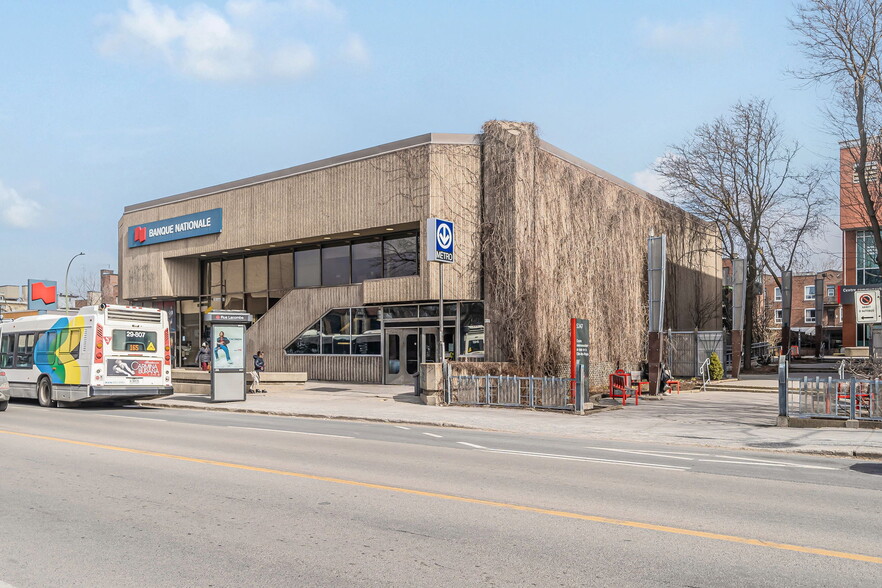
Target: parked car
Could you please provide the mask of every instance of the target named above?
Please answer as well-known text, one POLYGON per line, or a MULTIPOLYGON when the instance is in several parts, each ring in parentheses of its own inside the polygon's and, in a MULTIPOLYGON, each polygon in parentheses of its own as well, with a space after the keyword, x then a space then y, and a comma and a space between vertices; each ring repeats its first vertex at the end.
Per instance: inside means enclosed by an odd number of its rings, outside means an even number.
POLYGON ((5 411, 8 406, 10 396, 9 394, 10 390, 8 381, 6 377, 5 372, 0 372, 0 411, 5 411))

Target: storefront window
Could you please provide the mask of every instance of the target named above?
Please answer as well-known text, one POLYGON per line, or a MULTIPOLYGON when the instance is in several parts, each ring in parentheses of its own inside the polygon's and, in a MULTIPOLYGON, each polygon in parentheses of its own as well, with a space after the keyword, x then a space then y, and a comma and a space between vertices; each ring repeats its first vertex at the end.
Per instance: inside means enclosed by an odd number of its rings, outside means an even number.
POLYGON ((243 259, 237 259, 223 260, 223 293, 235 293, 244 292, 244 270, 243 259))
POLYGON ((375 307, 362 307, 351 309, 352 323, 351 329, 352 337, 352 353, 358 355, 379 355, 381 352, 381 324, 379 314, 379 308, 375 307))
POLYGON ((296 251, 294 267, 295 273, 295 287, 299 288, 304 287, 318 286, 321 285, 321 265, 320 248, 296 251))
POLYGON ((418 257, 417 236, 410 236, 385 240, 383 244, 384 248, 384 270, 383 274, 385 278, 418 275, 418 257))
POLYGON ((379 355, 381 351, 380 339, 381 329, 378 307, 358 307, 331 310, 322 317, 319 322, 303 332, 290 344, 286 347, 286 354, 310 354, 343 355, 355 354, 360 355, 379 355))
POLYGON ((350 283, 350 245, 340 245, 342 246, 324 247, 321 249, 322 257, 322 286, 328 286, 342 285, 350 283))
POLYGON ((464 357, 479 358, 484 358, 484 306, 482 302, 465 302, 460 305, 460 352, 464 357))
POLYGON ((383 313, 384 319, 392 319, 413 318, 417 317, 417 305, 409 305, 405 306, 383 306, 383 313))
POLYGON ((209 294, 221 294, 222 290, 222 283, 221 262, 217 261, 207 264, 209 277, 210 289, 209 294))
POLYGON ((380 240, 368 242, 356 243, 352 244, 352 283, 360 283, 370 279, 375 279, 383 277, 383 245, 380 240))
POLYGON ((268 284, 269 290, 283 292, 294 288, 294 254, 290 252, 285 253, 268 255, 268 284))
POLYGON ((252 293, 263 292, 267 290, 268 286, 267 271, 267 256, 246 257, 244 261, 245 267, 245 274, 244 291, 252 293))
POLYGON ((302 355, 317 354, 321 353, 321 345, 320 322, 318 322, 307 329, 290 344, 286 348, 286 353, 302 355))

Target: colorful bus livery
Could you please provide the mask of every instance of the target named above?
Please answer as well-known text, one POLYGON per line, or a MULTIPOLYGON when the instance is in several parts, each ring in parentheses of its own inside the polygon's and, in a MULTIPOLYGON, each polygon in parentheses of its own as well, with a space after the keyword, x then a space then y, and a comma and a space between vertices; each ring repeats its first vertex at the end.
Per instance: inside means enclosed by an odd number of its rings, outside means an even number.
POLYGON ((164 311, 145 308, 103 305, 83 308, 76 315, 48 314, 21 318, 0 325, 0 368, 5 371, 9 380, 11 397, 37 398, 41 406, 70 405, 93 401, 125 401, 157 397, 172 394, 168 321, 164 311))

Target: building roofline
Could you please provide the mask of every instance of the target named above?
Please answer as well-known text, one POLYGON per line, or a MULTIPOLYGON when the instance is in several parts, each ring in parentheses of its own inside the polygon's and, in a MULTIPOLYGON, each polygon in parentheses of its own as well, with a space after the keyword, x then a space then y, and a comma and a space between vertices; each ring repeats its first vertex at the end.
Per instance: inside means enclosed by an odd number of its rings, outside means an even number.
MULTIPOLYGON (((482 134, 425 133, 424 134, 283 169, 258 175, 127 206, 123 209, 126 214, 212 195, 231 190, 251 186, 379 156, 428 144, 481 145, 482 134)), ((660 203, 675 209, 690 217, 698 218, 674 204, 636 186, 574 155, 540 139, 540 149, 590 173, 654 203, 660 203)))
POLYGON ((332 167, 427 144, 480 144, 480 135, 468 134, 429 133, 388 143, 283 169, 170 196, 131 205, 124 208, 124 214, 211 195, 231 190, 255 185, 332 167))

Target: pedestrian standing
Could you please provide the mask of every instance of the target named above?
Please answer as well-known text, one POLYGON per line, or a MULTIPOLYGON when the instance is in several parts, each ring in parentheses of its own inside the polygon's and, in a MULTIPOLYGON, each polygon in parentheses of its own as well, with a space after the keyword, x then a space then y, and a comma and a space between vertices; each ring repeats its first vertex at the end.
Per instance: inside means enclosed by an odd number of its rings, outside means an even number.
POLYGON ((265 370, 265 362, 262 351, 258 351, 253 357, 254 368, 251 373, 252 381, 250 389, 250 393, 266 393, 266 390, 260 389, 260 373, 265 370))
POLYGON ((197 354, 196 361, 203 371, 208 371, 210 366, 211 358, 211 352, 207 343, 203 343, 198 353, 197 354))

